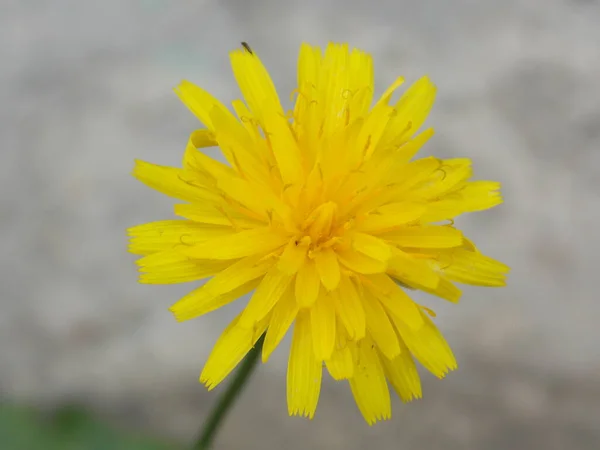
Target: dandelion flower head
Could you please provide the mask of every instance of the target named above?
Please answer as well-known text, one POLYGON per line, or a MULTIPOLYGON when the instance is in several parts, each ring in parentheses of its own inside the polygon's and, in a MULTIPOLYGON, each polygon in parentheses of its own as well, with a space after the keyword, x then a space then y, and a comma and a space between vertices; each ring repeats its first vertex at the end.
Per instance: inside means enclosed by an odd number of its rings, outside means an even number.
POLYGON ((256 53, 246 45, 230 54, 233 72, 245 101, 235 99, 231 110, 201 88, 184 80, 175 91, 204 127, 190 134, 181 169, 137 161, 132 174, 146 185, 181 201, 173 207, 178 220, 163 220, 129 228, 131 252, 142 256, 138 261, 142 283, 165 284, 210 279, 174 304, 170 309, 181 322, 204 315, 251 293, 250 299, 218 339, 199 379, 211 390, 225 379, 264 333, 262 360, 266 362, 288 331, 292 334, 287 374, 287 401, 289 414, 314 417, 324 370, 335 380, 348 382, 358 407, 368 424, 391 417, 390 386, 404 402, 422 396, 415 360, 440 379, 457 367, 452 351, 432 321, 433 311, 413 301, 406 290, 417 289, 455 303, 462 294, 456 283, 493 287, 504 286, 508 267, 484 255, 453 224, 460 214, 488 209, 502 203, 497 181, 473 181, 470 159, 413 158, 434 133, 431 128, 421 130, 434 101, 436 88, 426 76, 418 80, 395 102, 391 98, 404 79, 399 78, 373 103, 374 81, 371 55, 346 45, 330 44, 323 50, 303 43, 300 50, 293 110, 285 112, 268 73, 256 53), (221 163, 207 153, 220 150, 227 163, 221 163))

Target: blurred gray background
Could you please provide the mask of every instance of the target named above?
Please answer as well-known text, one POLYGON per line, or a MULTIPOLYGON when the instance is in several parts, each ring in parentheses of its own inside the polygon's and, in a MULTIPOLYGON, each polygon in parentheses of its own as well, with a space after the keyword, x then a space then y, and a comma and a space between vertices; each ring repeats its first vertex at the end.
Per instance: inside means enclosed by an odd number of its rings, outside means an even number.
POLYGON ((363 2, 336 0, 273 1, 209 0, 80 1, 0 0, 0 24, 0 395, 3 400, 49 408, 72 402, 80 403, 118 425, 189 443, 219 392, 206 393, 196 379, 220 330, 234 314, 235 307, 183 324, 176 323, 166 308, 192 286, 138 286, 133 256, 126 253, 125 227, 172 217, 172 201, 142 186, 129 175, 134 158, 178 166, 189 134, 199 125, 171 90, 183 78, 191 80, 228 102, 240 95, 230 71, 227 52, 247 40, 264 60, 285 100, 295 84, 297 51, 302 40, 325 46, 328 40, 344 41, 373 53, 379 93, 399 74, 411 81, 428 73, 440 89, 430 122, 437 132, 424 154, 473 158, 477 178, 502 180, 505 204, 491 211, 461 218, 457 224, 471 235, 483 251, 513 267, 507 289, 466 289, 460 305, 447 305, 433 297, 427 300, 459 361, 459 369, 442 382, 424 373, 424 399, 407 406, 395 401, 392 421, 368 428, 355 408, 348 386, 326 380, 315 420, 288 418, 285 401, 286 343, 268 366, 262 366, 221 433, 217 449, 341 449, 384 448, 457 449, 600 449, 600 340, 598 286, 600 195, 600 3, 596 0, 440 0, 363 2))

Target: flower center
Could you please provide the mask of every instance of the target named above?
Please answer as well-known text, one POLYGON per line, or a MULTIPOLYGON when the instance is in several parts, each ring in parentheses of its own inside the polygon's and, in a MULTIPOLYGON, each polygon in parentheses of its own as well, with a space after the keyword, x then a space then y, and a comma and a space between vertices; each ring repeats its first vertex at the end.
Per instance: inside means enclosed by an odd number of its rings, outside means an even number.
POLYGON ((314 252, 324 248, 328 248, 339 242, 340 237, 336 235, 338 231, 337 221, 338 205, 334 202, 328 201, 315 208, 309 216, 305 219, 300 228, 306 239, 310 241, 310 252, 314 252))

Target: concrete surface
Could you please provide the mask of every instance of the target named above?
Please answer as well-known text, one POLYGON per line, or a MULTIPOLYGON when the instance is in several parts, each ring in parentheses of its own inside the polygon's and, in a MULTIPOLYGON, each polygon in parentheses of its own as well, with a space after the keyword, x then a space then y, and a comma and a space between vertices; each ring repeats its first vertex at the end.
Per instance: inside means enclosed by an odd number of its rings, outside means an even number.
POLYGON ((123 423, 188 440, 215 397, 195 382, 212 344, 234 309, 178 325, 166 309, 191 286, 137 286, 134 257, 126 253, 125 227, 170 216, 171 202, 134 181, 129 175, 134 157, 164 164, 178 165, 189 133, 198 125, 171 90, 180 79, 187 77, 227 101, 239 95, 228 66, 227 51, 248 40, 270 69, 284 99, 293 86, 298 46, 302 40, 324 45, 329 40, 346 41, 373 53, 379 92, 400 73, 412 81, 427 72, 441 92, 430 121, 438 132, 426 154, 473 157, 478 178, 502 180, 506 203, 495 210, 462 219, 457 224, 467 230, 484 251, 514 267, 505 290, 467 289, 459 306, 428 300, 438 313, 438 323, 455 350, 461 368, 444 381, 427 380, 424 400, 405 407, 396 405, 392 422, 371 429, 362 423, 346 386, 326 384, 317 418, 311 423, 285 416, 284 372, 287 348, 260 372, 224 431, 219 448, 293 448, 316 448, 533 449, 600 449, 600 306, 597 293, 600 203, 600 57, 600 3, 592 0, 454 0, 357 2, 340 0, 291 2, 226 0, 146 1, 0 0, 0 307, 0 397, 49 406, 79 400, 123 423))

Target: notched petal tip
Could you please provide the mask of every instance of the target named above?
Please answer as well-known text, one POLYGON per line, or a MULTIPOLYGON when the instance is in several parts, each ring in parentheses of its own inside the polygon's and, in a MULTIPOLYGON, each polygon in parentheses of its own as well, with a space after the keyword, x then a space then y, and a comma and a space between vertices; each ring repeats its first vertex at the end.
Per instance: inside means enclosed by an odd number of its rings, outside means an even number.
POLYGON ((137 174, 139 170, 151 165, 153 164, 147 162, 140 159, 135 158, 133 161, 134 165, 131 172, 131 175, 137 178, 137 174))
POLYGON ((456 361, 452 362, 447 365, 444 370, 434 374, 439 380, 446 378, 450 373, 451 372, 455 371, 458 369, 458 365, 456 361))
POLYGON ((299 417, 304 418, 312 421, 316 412, 317 411, 313 410, 310 411, 306 409, 295 409, 293 410, 288 410, 288 413, 290 417, 299 417))
POLYGON ((392 416, 391 413, 390 414, 380 415, 376 417, 372 417, 368 419, 366 419, 366 421, 369 426, 373 426, 377 424, 377 422, 386 421, 390 420, 392 416))

